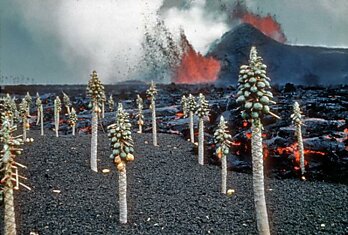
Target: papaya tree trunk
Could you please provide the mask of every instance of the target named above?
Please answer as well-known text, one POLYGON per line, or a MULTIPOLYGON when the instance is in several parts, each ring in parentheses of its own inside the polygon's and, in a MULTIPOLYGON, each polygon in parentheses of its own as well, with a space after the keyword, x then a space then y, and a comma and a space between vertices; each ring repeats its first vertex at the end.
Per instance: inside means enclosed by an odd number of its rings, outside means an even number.
POLYGON ((97 153, 98 131, 98 118, 97 111, 96 113, 93 109, 92 116, 92 128, 91 147, 91 160, 90 158, 91 169, 96 172, 98 171, 97 168, 97 153))
POLYGON ((70 116, 70 107, 68 105, 66 106, 67 112, 70 116))
POLYGON ((75 123, 72 127, 72 135, 75 136, 75 129, 76 127, 75 123))
POLYGON ((198 152, 198 161, 200 165, 204 165, 204 123, 203 118, 199 118, 199 135, 198 152))
POLYGON ((41 104, 40 111, 40 117, 41 131, 41 136, 45 135, 44 134, 43 121, 43 107, 41 104))
POLYGON ((11 182, 9 187, 7 184, 4 188, 4 205, 5 209, 4 222, 4 234, 7 235, 16 235, 16 228, 15 215, 14 206, 13 187, 11 182))
MULTIPOLYGON (((142 133, 142 126, 143 125, 139 124, 139 133, 142 133)), ((139 119, 139 121, 140 121, 140 120, 139 119)))
POLYGON ((268 235, 270 234, 266 204, 265 196, 264 183, 263 155, 262 139, 262 135, 261 131, 262 129, 262 125, 259 119, 252 122, 252 137, 251 141, 252 147, 252 154, 253 176, 253 181, 254 201, 256 213, 256 217, 257 227, 260 235, 268 235))
POLYGON ((157 140, 157 133, 156 118, 156 114, 155 103, 154 99, 151 99, 152 115, 152 124, 153 140, 153 145, 156 146, 158 145, 157 140))
POLYGON ((27 123, 26 118, 22 118, 23 132, 23 141, 25 142, 27 138, 27 135, 26 128, 27 130, 26 125, 26 121, 27 123))
POLYGON ((102 102, 102 106, 101 111, 102 112, 101 117, 104 118, 105 116, 105 104, 106 103, 102 102))
POLYGON ((193 113, 191 110, 189 113, 189 121, 190 135, 190 139, 191 143, 194 143, 194 130, 193 117, 193 113))
POLYGON ((126 169, 126 165, 124 170, 119 172, 119 209, 120 223, 124 224, 127 223, 127 197, 126 199, 127 191, 127 180, 126 169))
POLYGON ((303 176, 305 173, 305 169, 304 154, 304 150, 302 136, 301 126, 302 125, 298 124, 296 126, 296 132, 298 143, 298 148, 300 156, 300 163, 301 175, 303 176))
POLYGON ((56 115, 55 116, 56 118, 55 123, 55 127, 56 137, 59 137, 59 123, 60 115, 58 111, 56 111, 56 115))
POLYGON ((40 118, 41 112, 40 111, 40 107, 38 107, 37 110, 37 120, 36 125, 38 125, 41 119, 40 118))
POLYGON ((227 188, 227 158, 225 154, 223 154, 221 160, 221 175, 222 173, 221 191, 224 194, 226 194, 227 188))

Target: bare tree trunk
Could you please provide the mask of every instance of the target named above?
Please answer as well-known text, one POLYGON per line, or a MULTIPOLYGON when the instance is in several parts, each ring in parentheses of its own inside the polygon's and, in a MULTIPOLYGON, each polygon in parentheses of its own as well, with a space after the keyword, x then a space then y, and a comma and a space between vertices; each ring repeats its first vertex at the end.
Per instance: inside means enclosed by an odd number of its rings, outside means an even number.
POLYGON ((96 112, 94 110, 92 113, 92 128, 91 147, 91 160, 90 158, 91 169, 96 172, 98 171, 97 168, 97 150, 98 128, 98 117, 96 112))
POLYGON ((75 136, 75 130, 76 126, 74 124, 72 127, 72 135, 75 136))
POLYGON ((221 160, 222 166, 221 164, 222 181, 221 188, 221 192, 224 194, 226 194, 227 188, 227 158, 225 154, 223 154, 221 160))
POLYGON ((55 127, 56 137, 59 137, 59 122, 60 116, 59 112, 56 111, 56 115, 55 116, 56 118, 55 123, 55 127))
POLYGON ((127 197, 126 199, 127 193, 127 180, 126 169, 126 165, 124 170, 119 172, 119 209, 120 223, 124 224, 127 223, 127 197))
POLYGON ((204 165, 204 123, 203 118, 199 118, 199 135, 198 152, 198 161, 200 165, 204 165))
POLYGON ((157 139, 157 131, 156 120, 156 116, 155 103, 154 99, 151 99, 152 115, 152 124, 153 140, 153 144, 154 146, 158 146, 157 139))
POLYGON ((191 143, 194 143, 194 130, 193 117, 193 113, 194 112, 190 111, 189 116, 190 120, 189 118, 190 122, 189 121, 190 134, 190 139, 191 143))
POLYGON ((261 134, 262 125, 259 120, 252 121, 252 137, 251 141, 252 147, 253 176, 253 181, 254 201, 255 205, 257 226, 260 235, 269 235, 270 233, 269 227, 267 210, 265 197, 264 182, 263 156, 262 139, 262 132, 261 134))
POLYGON ((40 111, 40 115, 41 129, 41 136, 45 135, 44 134, 43 121, 43 107, 41 104, 40 111))
POLYGON ((15 217, 14 204, 13 189, 11 185, 10 187, 6 185, 4 188, 4 205, 5 209, 4 222, 5 222, 4 229, 4 234, 7 235, 16 235, 16 226, 15 217))
POLYGON ((142 126, 143 125, 139 124, 139 133, 142 133, 142 126))
POLYGON ((40 117, 41 113, 40 111, 40 107, 38 107, 37 110, 37 120, 36 125, 38 125, 40 121, 40 117))
POLYGON ((104 118, 105 116, 105 104, 106 103, 102 102, 102 108, 101 113, 102 111, 101 117, 104 118))
POLYGON ((23 141, 25 142, 27 138, 26 127, 26 118, 22 118, 23 132, 23 141))
POLYGON ((71 113, 70 108, 68 105, 66 106, 67 112, 70 116, 70 111, 71 113))
POLYGON ((300 155, 300 163, 301 175, 303 176, 305 172, 304 154, 304 150, 302 136, 301 125, 299 124, 300 125, 296 125, 296 132, 298 143, 298 148, 300 155))

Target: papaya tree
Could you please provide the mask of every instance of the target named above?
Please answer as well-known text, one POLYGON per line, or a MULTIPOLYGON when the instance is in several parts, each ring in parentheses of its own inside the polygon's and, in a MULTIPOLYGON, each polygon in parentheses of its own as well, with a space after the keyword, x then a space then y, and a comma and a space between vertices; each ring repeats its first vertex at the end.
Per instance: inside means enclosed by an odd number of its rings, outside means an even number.
POLYGON ((252 47, 250 52, 249 65, 242 65, 240 68, 238 84, 237 102, 240 106, 242 110, 241 117, 252 124, 251 130, 252 134, 251 141, 252 149, 253 180, 254 202, 255 203, 257 227, 260 234, 270 234, 267 209, 266 204, 264 186, 263 153, 262 134, 263 126, 261 120, 264 115, 272 115, 277 118, 280 118, 271 112, 269 105, 275 103, 272 99, 273 95, 271 91, 270 79, 266 74, 266 65, 262 63, 262 58, 258 56, 256 48, 252 47))
POLYGON ((221 187, 221 192, 226 195, 227 189, 227 156, 229 152, 229 147, 231 143, 231 136, 229 133, 228 128, 225 121, 223 115, 222 117, 221 115, 220 120, 218 127, 214 133, 214 141, 216 145, 216 154, 219 159, 221 159, 221 172, 222 176, 221 187))
POLYGON ((55 129, 56 137, 59 137, 59 129, 60 117, 60 113, 62 108, 61 107, 61 101, 59 97, 57 95, 54 101, 54 115, 55 125, 55 129))
POLYGON ((111 94, 108 100, 108 104, 109 112, 113 112, 114 110, 114 106, 115 104, 112 96, 111 94))
POLYGON ((151 103, 150 104, 150 108, 152 111, 152 126, 153 140, 153 144, 154 146, 158 146, 157 141, 157 133, 156 118, 156 114, 155 97, 157 94, 157 90, 155 85, 153 81, 151 81, 151 84, 149 88, 146 92, 147 96, 151 103))
POLYGON ((13 124, 18 123, 19 117, 19 112, 17 108, 16 99, 17 98, 13 97, 10 102, 11 110, 12 114, 11 125, 15 125, 13 124))
POLYGON ((92 71, 91 78, 88 83, 87 90, 87 96, 90 97, 91 101, 89 107, 92 108, 92 127, 91 148, 91 160, 90 158, 91 169, 96 172, 98 171, 97 168, 97 154, 98 132, 98 115, 101 111, 100 107, 102 104, 102 98, 105 93, 104 92, 104 87, 101 83, 99 79, 96 71, 92 71))
POLYGON ((136 115, 137 120, 138 118, 137 124, 138 122, 139 129, 138 133, 142 133, 142 127, 144 124, 143 107, 143 100, 138 93, 137 97, 136 102, 138 110, 138 111, 136 115))
POLYGON ((43 107, 41 99, 38 93, 36 95, 36 99, 37 115, 37 121, 36 125, 38 125, 40 123, 41 132, 41 136, 45 135, 44 134, 43 125, 43 107))
MULTIPOLYGON (((0 141, 2 145, 2 149, 0 153, 0 173, 1 181, 0 181, 4 204, 4 235, 16 235, 16 224, 14 202, 14 195, 13 190, 19 188, 19 184, 24 186, 29 189, 30 188, 19 182, 18 166, 26 167, 16 162, 15 161, 15 157, 21 154, 22 149, 20 148, 24 141, 18 136, 16 137, 13 135, 16 130, 16 126, 12 126, 8 117, 9 116, 3 115, 1 119, 0 141)), ((28 110, 26 108, 25 112, 26 114, 28 110)), ((24 98, 24 102, 26 102, 24 98)))
POLYGON ((199 129, 198 148, 198 161, 200 165, 204 165, 204 118, 208 118, 209 112, 209 105, 205 97, 202 93, 200 93, 198 98, 197 107, 196 113, 199 118, 199 129))
POLYGON ((188 101, 185 95, 183 95, 180 102, 182 109, 184 118, 185 117, 187 117, 188 111, 188 105, 187 103, 188 101))
POLYGON ((292 121, 295 126, 295 135, 297 136, 298 148, 299 153, 300 157, 300 166, 302 179, 306 179, 304 178, 305 170, 304 149, 303 144, 301 127, 303 123, 302 122, 302 113, 299 106, 298 102, 295 102, 293 106, 293 114, 291 115, 292 121))
POLYGON ((28 114, 28 107, 27 109, 28 104, 25 98, 24 97, 19 105, 19 110, 22 122, 23 132, 23 140, 26 141, 27 141, 27 130, 29 129, 28 114))
POLYGON ((75 109, 72 106, 71 111, 71 113, 70 111, 68 122, 69 120, 69 125, 72 129, 72 135, 75 135, 75 131, 77 122, 78 120, 75 109))
POLYGON ((63 94, 63 103, 66 109, 68 114, 70 114, 70 109, 72 105, 72 104, 69 97, 66 93, 62 92, 63 94))
POLYGON ((190 139, 191 143, 194 143, 194 114, 196 110, 196 102, 194 96, 193 97, 190 93, 187 99, 187 110, 189 113, 189 121, 190 135, 190 139))
POLYGON ((29 116, 30 114, 30 107, 32 102, 32 98, 29 93, 30 92, 27 92, 24 98, 25 98, 26 101, 28 105, 27 108, 27 112, 29 116))
POLYGON ((119 103, 117 111, 117 115, 115 123, 107 127, 108 132, 108 136, 111 142, 112 153, 110 156, 116 166, 118 172, 119 180, 119 216, 120 223, 124 224, 127 223, 127 197, 126 199, 127 191, 127 182, 126 167, 127 163, 134 160, 134 145, 133 140, 131 134, 131 124, 129 120, 129 115, 124 111, 121 103, 119 103))

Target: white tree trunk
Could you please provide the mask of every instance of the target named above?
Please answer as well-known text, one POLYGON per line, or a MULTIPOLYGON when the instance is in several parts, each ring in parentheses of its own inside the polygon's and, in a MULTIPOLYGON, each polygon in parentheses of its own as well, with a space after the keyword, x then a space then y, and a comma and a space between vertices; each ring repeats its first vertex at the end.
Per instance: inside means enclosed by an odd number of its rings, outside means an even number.
POLYGON ((23 141, 25 142, 27 137, 26 128, 26 118, 22 118, 23 132, 23 141))
POLYGON ((127 184, 126 165, 124 171, 119 172, 119 209, 120 223, 124 224, 127 223, 127 184))
POLYGON ((75 136, 75 129, 76 127, 75 123, 72 127, 72 135, 75 136))
POLYGON ((304 150, 302 136, 301 125, 296 125, 296 132, 298 143, 298 148, 300 156, 300 163, 301 175, 303 176, 305 172, 305 168, 304 155, 304 150))
POLYGON ((204 165, 204 123, 203 118, 199 118, 199 135, 198 152, 198 161, 200 165, 204 165))
POLYGON ((66 106, 67 112, 70 116, 70 107, 68 105, 66 106))
POLYGON ((223 194, 226 194, 227 188, 227 158, 225 154, 223 154, 221 160, 221 172, 222 174, 221 191, 223 194))
POLYGON ((101 117, 104 118, 105 116, 105 104, 106 103, 102 102, 102 108, 101 113, 102 111, 101 117))
POLYGON ((191 143, 194 143, 194 129, 193 116, 194 116, 192 111, 190 111, 189 114, 189 121, 190 135, 190 139, 191 143))
POLYGON ((253 183, 254 199, 256 214, 257 227, 260 235, 269 235, 270 233, 269 227, 267 210, 265 197, 264 182, 263 156, 262 135, 261 131, 262 127, 260 120, 252 121, 252 137, 251 141, 252 147, 252 153, 253 175, 253 183))
POLYGON ((37 120, 36 125, 38 125, 40 121, 40 117, 41 113, 40 111, 40 107, 38 107, 37 110, 37 120))
POLYGON ((43 121, 43 107, 41 104, 40 111, 40 117, 41 131, 41 136, 45 135, 44 134, 43 121))
POLYGON ((14 205, 13 188, 8 186, 5 186, 4 191, 4 205, 5 209, 4 216, 4 223, 5 221, 4 228, 4 234, 7 235, 16 235, 16 227, 15 216, 14 205))
POLYGON ((151 99, 152 115, 152 124, 153 140, 153 144, 154 146, 158 146, 157 139, 157 133, 156 118, 156 114, 155 103, 154 99, 151 99))
MULTIPOLYGON (((142 126, 143 125, 139 124, 139 133, 142 133, 142 126)), ((140 120, 139 119, 139 121, 140 121, 140 120)))
POLYGON ((91 169, 96 172, 98 171, 97 168, 97 150, 98 128, 98 117, 96 112, 94 110, 92 113, 92 128, 91 147, 91 160, 90 158, 91 169))
POLYGON ((56 137, 59 137, 59 122, 60 116, 59 112, 56 112, 56 114, 55 127, 56 137))

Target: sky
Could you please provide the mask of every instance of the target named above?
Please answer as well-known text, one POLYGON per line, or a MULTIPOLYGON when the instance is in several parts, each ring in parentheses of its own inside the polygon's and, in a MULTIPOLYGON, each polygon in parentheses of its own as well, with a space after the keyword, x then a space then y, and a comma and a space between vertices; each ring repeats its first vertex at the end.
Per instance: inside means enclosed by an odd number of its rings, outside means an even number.
MULTIPOLYGON (((188 39, 196 50, 204 54, 209 49, 209 45, 235 26, 235 22, 231 20, 231 12, 236 1, 231 0, 91 0, 0 0, 0 83, 75 84, 86 84, 92 71, 97 69, 100 79, 105 83, 115 83, 119 81, 142 78, 141 63, 143 57, 142 44, 145 26, 154 25, 157 18, 163 19, 166 25, 174 35, 178 35, 180 27, 184 29, 188 39)), ((239 0, 249 11, 264 16, 268 14, 273 16, 280 23, 289 44, 348 48, 348 0, 265 0, 261 1, 251 0, 239 0)))

